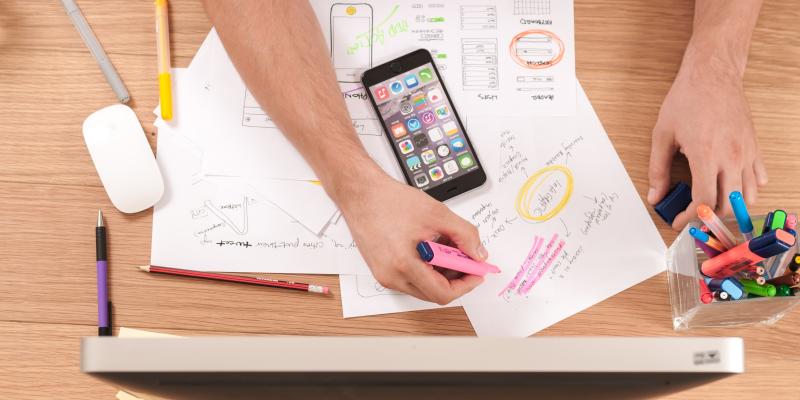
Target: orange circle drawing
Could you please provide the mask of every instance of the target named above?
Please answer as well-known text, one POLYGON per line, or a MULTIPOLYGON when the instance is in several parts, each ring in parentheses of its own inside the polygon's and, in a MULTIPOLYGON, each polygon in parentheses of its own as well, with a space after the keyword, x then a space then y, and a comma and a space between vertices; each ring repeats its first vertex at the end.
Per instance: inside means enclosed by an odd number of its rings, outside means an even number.
POLYGON ((556 35, 552 32, 544 30, 526 30, 513 37, 509 45, 509 49, 512 59, 519 65, 525 68, 532 69, 543 69, 551 67, 557 64, 563 58, 565 47, 563 41, 556 35), (552 53, 552 50, 556 50, 556 54, 548 58, 548 52, 552 53))

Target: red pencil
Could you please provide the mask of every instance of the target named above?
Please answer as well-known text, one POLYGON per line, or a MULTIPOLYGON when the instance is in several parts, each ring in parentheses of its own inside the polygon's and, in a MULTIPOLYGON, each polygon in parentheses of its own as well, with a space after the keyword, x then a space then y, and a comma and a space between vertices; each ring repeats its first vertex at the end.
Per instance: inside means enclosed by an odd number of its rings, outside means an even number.
POLYGON ((242 276, 213 273, 157 266, 140 266, 139 269, 145 272, 184 276, 206 279, 234 282, 298 290, 316 293, 329 294, 329 288, 324 286, 261 278, 254 278, 242 276))

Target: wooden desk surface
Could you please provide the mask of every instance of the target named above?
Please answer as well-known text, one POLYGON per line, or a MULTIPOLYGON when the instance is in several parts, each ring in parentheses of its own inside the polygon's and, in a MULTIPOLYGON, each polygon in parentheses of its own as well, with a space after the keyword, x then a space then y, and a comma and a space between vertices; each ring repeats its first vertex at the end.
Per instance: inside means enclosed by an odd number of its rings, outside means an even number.
MULTIPOLYGON (((111 291, 115 306, 115 325, 187 335, 210 334, 375 335, 473 335, 462 308, 343 320, 338 299, 246 287, 145 277, 133 267, 149 260, 152 211, 130 216, 117 213, 105 195, 82 140, 81 123, 88 114, 117 100, 57 1, 0 1, 0 163, 0 270, 4 283, 0 296, 0 398, 111 398, 116 389, 79 373, 79 337, 96 334, 94 247, 93 230, 97 208, 105 210, 110 228, 111 291)), ((641 195, 646 193, 650 135, 661 102, 677 70, 690 33, 693 3, 686 0, 655 2, 644 0, 575 0, 578 75, 641 195)), ((755 212, 778 207, 800 211, 798 140, 800 136, 800 38, 797 22, 800 12, 791 2, 766 2, 755 34, 746 79, 747 92, 772 182, 762 192, 755 212)), ((133 96, 132 104, 155 146, 152 111, 157 101, 155 41, 151 1, 79 0, 79 4, 133 96)), ((796 370, 800 356, 794 341, 800 313, 795 312, 774 326, 694 331, 693 335, 728 335, 746 337, 748 373, 672 396, 680 399, 765 394, 774 399, 796 397, 796 370)), ((540 335, 680 335, 672 331, 665 278, 662 274, 548 329, 540 335)), ((210 27, 199 1, 173 0, 171 4, 173 66, 186 67, 210 27)), ((659 221, 659 230, 669 244, 676 235, 659 221)), ((685 163, 677 163, 675 178, 689 176, 685 163)), ((336 276, 314 278, 336 289, 336 276)))

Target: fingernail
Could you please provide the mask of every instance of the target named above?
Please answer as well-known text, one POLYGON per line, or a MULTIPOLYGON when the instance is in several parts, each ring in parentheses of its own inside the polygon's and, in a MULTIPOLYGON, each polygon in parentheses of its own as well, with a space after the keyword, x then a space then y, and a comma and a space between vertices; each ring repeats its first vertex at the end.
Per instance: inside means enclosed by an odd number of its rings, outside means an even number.
POLYGON ((648 193, 647 198, 649 203, 654 204, 656 201, 655 197, 656 195, 656 189, 652 187, 650 187, 648 193))
POLYGON ((487 258, 488 256, 488 252, 485 247, 481 244, 480 244, 477 249, 477 253, 480 259, 483 260, 487 258))

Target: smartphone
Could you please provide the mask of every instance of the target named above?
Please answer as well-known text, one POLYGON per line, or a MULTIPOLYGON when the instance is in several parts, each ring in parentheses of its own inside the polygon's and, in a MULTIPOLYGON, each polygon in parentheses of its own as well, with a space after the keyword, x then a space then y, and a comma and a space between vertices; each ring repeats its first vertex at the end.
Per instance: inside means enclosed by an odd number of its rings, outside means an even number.
POLYGON ((423 48, 368 70, 362 76, 362 82, 381 121, 387 137, 409 185, 419 188, 438 200, 444 201, 485 184, 486 176, 430 53, 423 48))
POLYGON ((371 5, 364 3, 333 3, 330 10, 330 41, 331 57, 336 73, 338 82, 359 82, 359 76, 365 70, 372 67, 373 10, 371 5))

